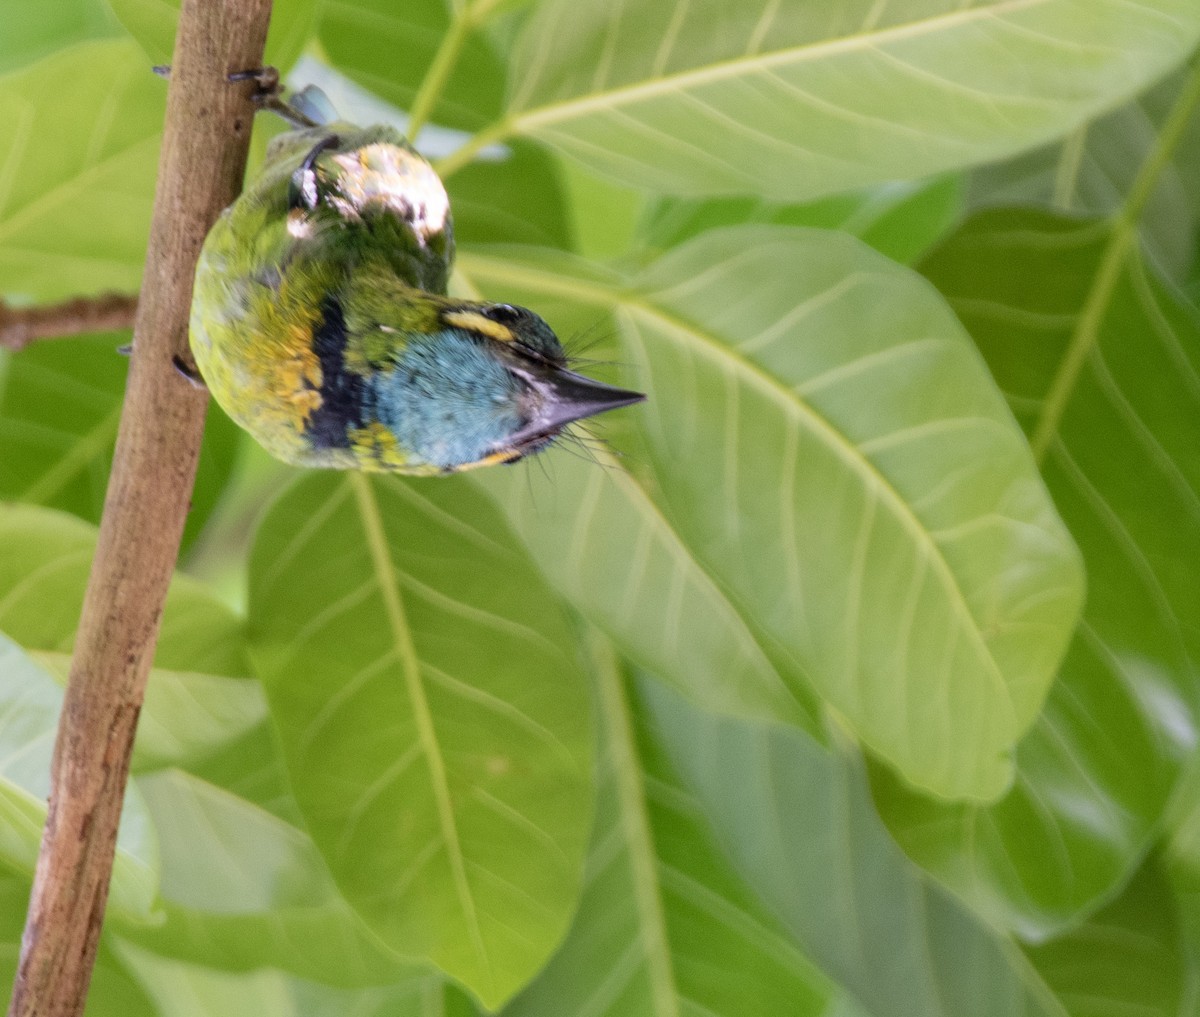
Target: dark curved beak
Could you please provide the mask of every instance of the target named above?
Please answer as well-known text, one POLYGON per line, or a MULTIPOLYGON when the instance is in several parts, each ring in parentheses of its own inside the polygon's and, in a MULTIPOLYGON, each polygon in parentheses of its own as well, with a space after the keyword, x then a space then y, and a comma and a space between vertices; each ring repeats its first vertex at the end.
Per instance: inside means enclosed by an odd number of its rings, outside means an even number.
POLYGON ((552 368, 529 379, 543 397, 540 410, 523 429, 510 439, 515 444, 557 432, 566 425, 610 410, 639 403, 647 398, 645 394, 612 386, 565 369, 552 368))

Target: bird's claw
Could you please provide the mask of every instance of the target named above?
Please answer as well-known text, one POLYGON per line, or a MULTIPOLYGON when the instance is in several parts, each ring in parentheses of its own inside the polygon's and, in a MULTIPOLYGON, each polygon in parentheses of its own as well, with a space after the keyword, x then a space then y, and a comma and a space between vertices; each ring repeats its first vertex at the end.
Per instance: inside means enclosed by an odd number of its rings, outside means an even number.
POLYGON ((207 390, 207 386, 200 374, 195 366, 187 361, 181 355, 177 354, 172 357, 172 363, 178 373, 194 387, 207 390))

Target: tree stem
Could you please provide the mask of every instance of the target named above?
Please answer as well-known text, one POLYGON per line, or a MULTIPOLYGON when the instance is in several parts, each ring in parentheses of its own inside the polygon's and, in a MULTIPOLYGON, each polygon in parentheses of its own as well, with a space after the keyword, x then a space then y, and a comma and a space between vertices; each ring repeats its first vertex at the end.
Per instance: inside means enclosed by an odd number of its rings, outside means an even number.
POLYGON ((225 75, 261 65, 271 0, 184 0, 179 19, 153 218, 125 401, 97 548, 85 599, 53 757, 48 816, 35 876, 9 1017, 75 1017, 82 1013, 102 923, 135 728, 192 489, 208 396, 180 377, 171 360, 185 354, 193 271, 207 229, 240 189, 253 118, 252 83, 230 84, 225 75))
POLYGON ((26 308, 12 308, 0 300, 0 348, 19 350, 37 340, 64 337, 94 332, 117 330, 132 327, 137 307, 137 295, 105 294, 94 297, 78 297, 53 305, 34 306, 26 308))

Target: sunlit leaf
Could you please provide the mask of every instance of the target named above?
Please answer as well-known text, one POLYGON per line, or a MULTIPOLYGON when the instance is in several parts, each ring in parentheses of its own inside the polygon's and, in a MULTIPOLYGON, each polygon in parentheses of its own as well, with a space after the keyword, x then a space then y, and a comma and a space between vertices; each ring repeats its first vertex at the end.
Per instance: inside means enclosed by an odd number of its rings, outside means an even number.
POLYGON ((591 811, 589 710, 585 685, 560 608, 506 532, 502 519, 465 481, 418 482, 323 475, 305 476, 276 502, 259 529, 251 564, 250 613, 257 668, 266 685, 299 805, 341 891, 386 944, 402 954, 431 959, 493 1007, 507 998, 538 969, 565 932, 578 894, 591 811))
POLYGON ((677 194, 734 193, 797 201, 899 178, 909 179, 998 158, 1051 139, 1128 97, 1183 59, 1200 35, 1200 11, 1191 0, 932 0, 914 5, 857 0, 833 4, 781 4, 772 0, 701 5, 665 2, 551 0, 537 7, 511 63, 507 132, 531 136, 628 183, 677 194))
MULTIPOLYGON (((943 795, 984 798, 1002 793, 1011 773, 1010 749, 1036 715, 1076 619, 1082 580, 1076 553, 1042 487, 1026 444, 962 328, 925 283, 850 238, 825 232, 762 227, 712 232, 663 258, 631 285, 519 258, 463 257, 464 272, 494 293, 506 288, 617 308, 633 384, 651 392, 642 419, 654 476, 646 485, 672 535, 729 597, 795 686, 809 684, 845 718, 857 735, 913 782, 943 795)), ((576 520, 570 562, 576 570, 604 481, 594 480, 588 502, 563 502, 576 520)), ((617 557, 618 577, 646 564, 655 529, 613 537, 635 552, 617 557)), ((553 504, 549 485, 538 496, 553 504)))

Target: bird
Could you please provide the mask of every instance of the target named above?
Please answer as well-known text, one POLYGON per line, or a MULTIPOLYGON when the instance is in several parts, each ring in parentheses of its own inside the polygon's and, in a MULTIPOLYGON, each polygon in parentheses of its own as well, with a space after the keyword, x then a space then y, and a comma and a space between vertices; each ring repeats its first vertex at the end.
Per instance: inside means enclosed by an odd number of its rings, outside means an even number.
POLYGON ((293 128, 272 141, 263 168, 208 232, 197 263, 189 325, 189 344, 195 363, 180 368, 207 386, 216 402, 271 455, 293 465, 429 476, 518 461, 548 448, 577 420, 643 401, 645 394, 602 383, 570 369, 564 347, 552 329, 536 312, 510 303, 465 300, 446 295, 455 252, 450 200, 435 171, 398 130, 388 125, 358 126, 336 118, 323 95, 311 86, 284 102, 268 76, 259 103, 286 116, 293 128))

